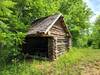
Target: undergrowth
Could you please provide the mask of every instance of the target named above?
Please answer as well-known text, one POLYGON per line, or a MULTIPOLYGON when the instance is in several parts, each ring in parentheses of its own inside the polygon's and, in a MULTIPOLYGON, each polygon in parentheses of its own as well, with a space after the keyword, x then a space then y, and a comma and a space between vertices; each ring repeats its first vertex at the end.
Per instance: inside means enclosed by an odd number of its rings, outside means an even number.
POLYGON ((81 49, 73 48, 73 49, 68 52, 67 52, 59 57, 58 58, 57 60, 50 62, 52 61, 42 60, 38 60, 34 59, 28 60, 24 60, 17 62, 16 60, 12 60, 14 61, 10 64, 5 63, 1 63, 2 65, 0 67, 0 75, 81 75, 81 71, 79 67, 76 65, 78 65, 82 62, 90 62, 98 60, 100 60, 100 51, 99 49, 95 50, 97 49, 93 50, 95 49, 81 49))

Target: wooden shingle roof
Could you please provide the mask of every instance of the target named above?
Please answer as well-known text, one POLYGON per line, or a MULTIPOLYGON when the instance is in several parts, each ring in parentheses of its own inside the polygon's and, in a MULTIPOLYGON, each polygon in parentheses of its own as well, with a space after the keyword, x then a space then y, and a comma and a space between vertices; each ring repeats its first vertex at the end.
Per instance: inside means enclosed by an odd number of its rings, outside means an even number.
POLYGON ((38 32, 42 33, 46 33, 47 31, 47 29, 48 31, 50 27, 51 28, 54 23, 60 18, 61 14, 57 14, 50 16, 41 18, 36 20, 32 22, 32 27, 30 28, 28 34, 27 32, 28 36, 30 34, 36 34, 37 32, 40 33, 38 32))
MULTIPOLYGON (((35 34, 39 33, 43 33, 46 34, 49 30, 56 22, 60 17, 63 17, 61 13, 60 14, 56 14, 49 16, 38 19, 32 22, 32 25, 27 33, 27 35, 35 34)), ((67 29, 68 29, 68 27, 64 27, 67 29)), ((68 33, 71 35, 69 31, 68 33)), ((65 24, 65 26, 66 26, 66 25, 65 24)))

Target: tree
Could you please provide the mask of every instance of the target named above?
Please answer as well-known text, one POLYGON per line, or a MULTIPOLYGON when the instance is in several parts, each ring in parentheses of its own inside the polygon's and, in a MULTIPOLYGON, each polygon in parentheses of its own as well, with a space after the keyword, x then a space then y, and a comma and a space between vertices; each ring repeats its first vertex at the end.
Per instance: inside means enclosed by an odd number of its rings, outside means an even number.
POLYGON ((25 25, 22 30, 21 28, 23 27, 19 26, 20 25, 24 25, 24 24, 20 22, 20 21, 14 13, 14 10, 13 9, 16 4, 16 3, 10 0, 3 0, 1 1, 0 2, 0 61, 2 58, 2 61, 6 59, 7 59, 7 58, 11 52, 12 55, 14 55, 18 53, 17 49, 18 51, 18 47, 19 43, 21 41, 20 37, 21 38, 20 36, 24 34, 20 32, 22 31, 25 31, 25 25))
POLYGON ((57 12, 59 3, 55 3, 58 1, 48 0, 4 0, 0 1, 0 57, 1 59, 4 58, 6 59, 9 55, 12 56, 13 56, 19 53, 18 51, 19 49, 19 44, 21 44, 25 33, 27 30, 28 26, 30 26, 30 21, 31 23, 33 19, 34 20, 38 18, 46 16, 51 14, 57 12))
MULTIPOLYGON (((86 37, 86 33, 88 32, 86 32, 89 27, 90 23, 89 25, 89 18, 92 13, 90 10, 83 1, 84 0, 63 0, 61 4, 61 6, 59 10, 64 14, 66 24, 68 24, 70 30, 72 35, 73 43, 74 46, 78 46, 78 45, 79 41, 81 43, 83 41, 84 42, 86 42, 88 41, 83 39, 86 37), (82 40, 82 41, 81 41, 78 40, 82 40)), ((79 45, 81 46, 81 44, 79 45)))
POLYGON ((94 24, 92 36, 93 43, 91 44, 93 44, 93 48, 100 48, 100 15, 99 15, 96 20, 94 24))
POLYGON ((87 7, 82 0, 1 0, 0 3, 0 58, 4 56, 4 57, 8 58, 7 57, 12 54, 13 56, 19 53, 19 44, 21 44, 24 36, 27 31, 28 27, 29 27, 31 22, 36 19, 42 17, 50 15, 56 13, 60 12, 64 15, 64 19, 66 23, 66 25, 67 23, 72 34, 74 46, 82 46, 82 47, 86 45, 87 38, 86 37, 87 30, 89 27, 88 19, 91 14, 89 7, 88 9, 87 7), (80 44, 83 43, 82 45, 80 44))
POLYGON ((24 22, 25 25, 29 24, 33 21, 31 20, 34 20, 38 18, 50 15, 54 13, 58 12, 59 6, 59 4, 60 0, 55 1, 57 0, 12 0, 17 3, 15 7, 16 12, 15 12, 18 17, 19 17, 20 21, 24 22))

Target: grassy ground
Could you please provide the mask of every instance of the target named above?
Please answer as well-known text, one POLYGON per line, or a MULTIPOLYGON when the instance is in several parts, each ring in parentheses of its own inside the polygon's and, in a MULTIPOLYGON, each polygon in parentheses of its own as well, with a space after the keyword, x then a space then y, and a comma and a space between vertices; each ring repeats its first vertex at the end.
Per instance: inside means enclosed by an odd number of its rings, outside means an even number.
POLYGON ((20 62, 15 62, 17 61, 13 60, 13 63, 8 65, 3 63, 2 64, 1 68, 0 69, 0 75, 100 75, 100 49, 81 49, 73 48, 69 53, 65 53, 65 54, 60 56, 57 60, 52 62, 48 61, 36 60, 35 59, 27 61, 24 60, 20 62))

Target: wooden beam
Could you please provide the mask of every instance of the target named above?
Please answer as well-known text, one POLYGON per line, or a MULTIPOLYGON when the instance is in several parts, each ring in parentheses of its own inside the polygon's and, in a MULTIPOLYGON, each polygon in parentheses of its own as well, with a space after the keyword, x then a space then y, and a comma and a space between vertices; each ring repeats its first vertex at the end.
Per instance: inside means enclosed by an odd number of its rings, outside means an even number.
POLYGON ((49 26, 45 32, 45 35, 54 24, 60 17, 62 14, 60 13, 53 23, 49 26))
POLYGON ((59 27, 54 25, 53 28, 61 30, 63 29, 59 27))
POLYGON ((57 45, 67 45, 69 43, 57 43, 57 45))
POLYGON ((51 33, 51 36, 53 34, 54 35, 65 36, 65 34, 55 33, 51 33))

